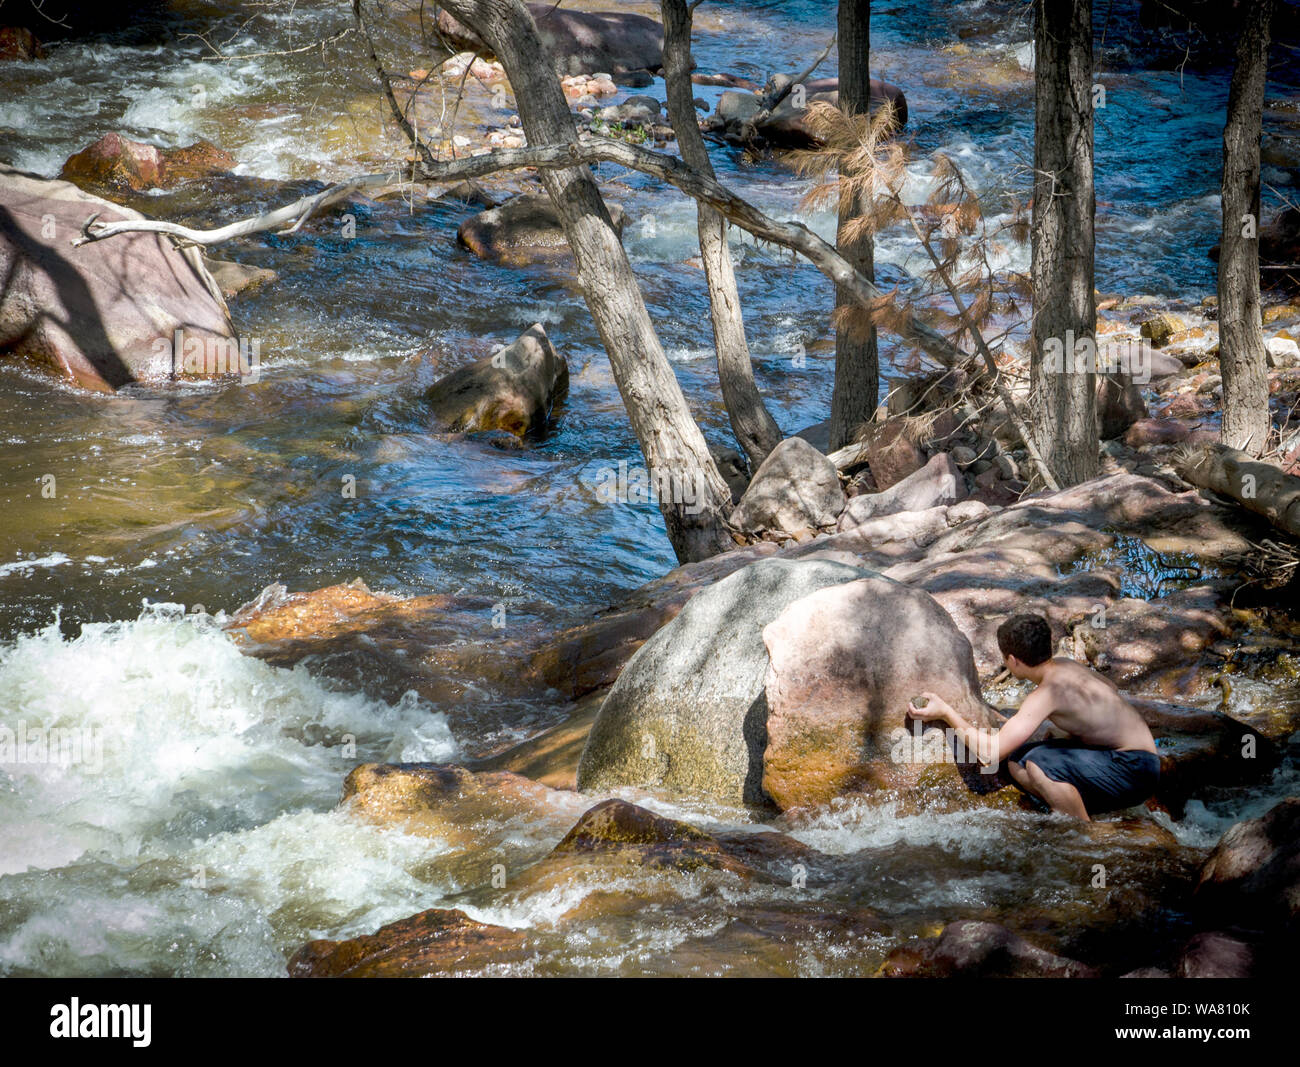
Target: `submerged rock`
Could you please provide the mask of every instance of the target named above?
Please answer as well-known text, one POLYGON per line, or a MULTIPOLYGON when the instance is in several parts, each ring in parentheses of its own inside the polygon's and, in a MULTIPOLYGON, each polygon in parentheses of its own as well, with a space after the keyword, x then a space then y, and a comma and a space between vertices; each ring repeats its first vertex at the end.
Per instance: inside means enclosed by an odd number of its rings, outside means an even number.
POLYGON ((541 323, 531 327, 509 346, 492 356, 483 358, 440 379, 426 391, 424 398, 435 419, 446 429, 453 432, 505 431, 519 437, 539 435, 544 431, 554 404, 567 394, 569 376, 567 362, 552 345, 541 323))
POLYGON ((746 534, 770 534, 782 538, 832 527, 845 506, 845 497, 834 463, 801 437, 790 437, 778 444, 762 463, 730 517, 731 524, 746 534))
POLYGON ((789 604, 818 589, 867 576, 861 569, 834 562, 772 560, 755 562, 695 594, 676 617, 645 643, 623 669, 596 719, 579 764, 578 787, 586 792, 631 784, 717 798, 727 802, 766 805, 762 787, 766 708, 763 688, 769 660, 760 630, 789 604))
POLYGON ((254 290, 278 280, 278 273, 268 268, 262 268, 230 261, 216 260, 204 257, 204 264, 220 289, 224 298, 228 300, 243 292, 254 290))
POLYGON ((485 827, 514 819, 537 820, 557 791, 523 776, 506 771, 473 772, 453 764, 368 764, 359 765, 346 776, 340 806, 384 826, 398 826, 405 832, 435 839, 456 848, 471 848, 481 844, 485 827))
POLYGON ((210 377, 247 372, 227 309, 196 248, 179 251, 159 234, 130 233, 74 248, 71 243, 89 217, 98 213, 101 222, 143 219, 139 213, 85 193, 69 182, 44 180, 0 165, 0 272, 7 280, 0 298, 0 350, 48 367, 85 388, 108 392, 135 381, 156 382, 184 376, 210 377))
POLYGON ((1029 942, 997 923, 964 920, 948 924, 939 937, 900 947, 891 952, 880 972, 882 977, 971 978, 1090 978, 1099 976, 1095 969, 1080 962, 1056 955, 1029 942))
MULTIPOLYGON (((521 194, 496 207, 481 212, 464 221, 458 229, 457 239, 479 257, 514 266, 525 266, 539 261, 552 262, 570 257, 570 249, 558 214, 548 195, 521 194)), ((625 213, 617 204, 606 204, 616 232, 621 234, 625 223, 625 213)))
POLYGON ((608 882, 639 872, 720 875, 746 882, 789 885, 796 870, 820 869, 832 862, 829 857, 781 832, 708 833, 684 821, 668 818, 622 799, 609 799, 587 810, 547 856, 512 879, 509 887, 518 896, 570 887, 576 880, 608 882))

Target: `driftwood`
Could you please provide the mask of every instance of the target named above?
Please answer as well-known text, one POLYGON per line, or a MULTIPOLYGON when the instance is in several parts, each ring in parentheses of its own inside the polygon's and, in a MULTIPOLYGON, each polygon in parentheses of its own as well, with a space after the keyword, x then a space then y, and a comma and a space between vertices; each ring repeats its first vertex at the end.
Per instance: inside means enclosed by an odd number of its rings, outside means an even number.
POLYGON ((1300 538, 1300 477, 1287 474, 1275 465, 1255 459, 1243 452, 1215 442, 1186 451, 1175 462, 1175 469, 1189 483, 1234 501, 1245 509, 1266 519, 1277 528, 1293 537, 1300 538))

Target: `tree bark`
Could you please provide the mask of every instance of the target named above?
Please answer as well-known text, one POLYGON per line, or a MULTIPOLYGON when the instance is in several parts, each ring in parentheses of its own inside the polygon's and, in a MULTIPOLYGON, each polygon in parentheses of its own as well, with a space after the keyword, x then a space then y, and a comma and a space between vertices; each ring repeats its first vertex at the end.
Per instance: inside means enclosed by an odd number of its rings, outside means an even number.
MULTIPOLYGON (((878 403, 879 387, 878 338, 874 324, 864 332, 838 329, 836 339, 836 359, 830 423, 830 448, 835 451, 850 443, 859 427, 873 418, 878 403)), ((840 0, 838 7, 839 87, 838 106, 848 114, 868 115, 870 100, 869 57, 870 35, 870 0, 840 0)), ((837 246, 840 252, 861 274, 874 281, 874 241, 868 233, 853 243, 844 236, 851 220, 870 211, 869 199, 842 187, 839 196, 837 246)), ((836 288, 836 309, 856 302, 852 296, 836 288)))
POLYGON ((1099 442, 1095 397, 1095 350, 1093 127, 1092 85, 1093 81, 1092 0, 1035 0, 1035 174, 1032 219, 1032 273, 1034 292, 1033 354, 1031 360, 1031 392, 1038 449, 1062 486, 1074 485, 1097 475, 1099 442))
MULTIPOLYGON (((693 498, 658 500, 671 544, 680 562, 702 560, 734 546, 726 519, 732 495, 715 464, 653 328, 638 285, 592 174, 585 165, 541 171, 540 178, 557 210, 576 263, 579 279, 652 479, 669 477, 694 491, 667 495, 693 498)), ((549 145, 578 144, 578 134, 554 68, 531 16, 520 0, 443 0, 441 6, 459 21, 476 31, 502 62, 515 94, 523 128, 531 144, 549 145)))
POLYGON ((1246 0, 1237 48, 1223 136, 1224 156, 1222 179, 1222 231, 1218 275, 1220 347, 1219 359, 1223 390, 1222 441, 1227 445, 1257 456, 1266 450, 1271 426, 1266 358, 1261 320, 1259 238, 1261 195, 1260 150, 1272 0, 1246 0))
MULTIPOLYGON (((714 208, 701 202, 697 206, 699 242, 709 296, 720 387, 735 439, 748 458, 752 471, 756 469, 783 438, 780 430, 765 405, 754 378, 731 256, 727 242, 727 220, 714 208)), ((714 170, 696 118, 691 79, 691 40, 692 18, 685 0, 661 0, 665 39, 663 52, 668 111, 684 162, 705 177, 714 178, 714 170)))

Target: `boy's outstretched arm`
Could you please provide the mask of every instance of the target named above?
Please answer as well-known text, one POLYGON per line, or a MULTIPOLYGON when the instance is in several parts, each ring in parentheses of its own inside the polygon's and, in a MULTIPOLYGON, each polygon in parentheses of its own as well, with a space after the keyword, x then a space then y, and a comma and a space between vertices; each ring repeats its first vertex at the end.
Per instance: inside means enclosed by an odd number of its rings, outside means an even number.
POLYGON ((994 731, 977 729, 933 692, 924 692, 921 696, 928 701, 926 707, 919 707, 913 702, 908 703, 908 713, 915 719, 927 722, 944 721, 962 741, 968 751, 974 753, 981 763, 994 767, 1029 739, 1050 714, 1052 709, 1046 695, 1040 690, 1033 693, 1025 700, 1016 714, 1006 719, 1000 729, 994 731))

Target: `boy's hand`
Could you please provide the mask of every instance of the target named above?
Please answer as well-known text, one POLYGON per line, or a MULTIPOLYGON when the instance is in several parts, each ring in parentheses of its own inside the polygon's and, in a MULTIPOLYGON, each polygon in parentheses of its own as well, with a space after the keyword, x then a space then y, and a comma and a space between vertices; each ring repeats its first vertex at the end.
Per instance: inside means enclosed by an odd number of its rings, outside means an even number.
POLYGON ((919 698, 913 698, 908 705, 908 713, 912 718, 922 721, 946 720, 954 710, 935 693, 927 691, 921 694, 919 698), (925 702, 925 706, 918 706, 917 699, 925 702))

